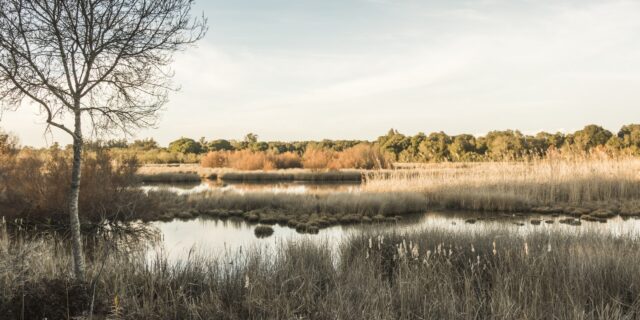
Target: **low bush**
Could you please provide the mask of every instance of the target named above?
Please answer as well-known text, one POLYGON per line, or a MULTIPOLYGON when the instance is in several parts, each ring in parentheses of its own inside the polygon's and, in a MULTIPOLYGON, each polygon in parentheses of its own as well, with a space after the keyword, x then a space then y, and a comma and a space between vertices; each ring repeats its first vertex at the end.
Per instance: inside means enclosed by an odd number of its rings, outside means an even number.
POLYGON ((333 160, 335 156, 335 152, 331 150, 313 147, 309 147, 304 153, 302 157, 302 161, 304 168, 309 169, 337 169, 333 167, 333 160))
MULTIPOLYGON (((26 149, 14 154, 4 154, 0 163, 0 171, 5 188, 0 188, 0 210, 4 217, 18 217, 31 221, 41 223, 67 224, 68 218, 68 197, 71 178, 71 157, 70 152, 53 147, 44 152, 36 152, 26 149)), ((95 223, 105 220, 128 220, 151 212, 154 208, 142 191, 132 188, 138 181, 135 174, 139 164, 135 158, 122 158, 117 161, 112 160, 107 152, 86 152, 82 166, 82 177, 79 203, 81 220, 86 223, 95 223)))
POLYGON ((381 169, 390 168, 392 163, 390 159, 381 152, 379 148, 369 144, 362 143, 338 153, 331 166, 335 168, 352 169, 381 169))

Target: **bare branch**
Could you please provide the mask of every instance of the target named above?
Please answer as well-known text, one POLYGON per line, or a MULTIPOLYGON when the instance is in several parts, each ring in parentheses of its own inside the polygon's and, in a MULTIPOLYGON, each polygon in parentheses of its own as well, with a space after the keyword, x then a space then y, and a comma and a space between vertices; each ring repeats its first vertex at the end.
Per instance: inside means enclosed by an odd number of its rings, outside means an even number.
POLYGON ((205 18, 195 19, 191 17, 192 0, 0 0, 0 91, 3 108, 14 108, 26 101, 34 102, 44 110, 47 124, 60 129, 78 139, 82 135, 63 125, 61 119, 74 117, 77 112, 90 118, 94 130, 106 133, 117 131, 128 132, 134 129, 153 126, 158 112, 167 101, 168 93, 174 89, 170 81, 171 74, 168 69, 174 53, 187 47, 203 37, 207 30, 205 18))

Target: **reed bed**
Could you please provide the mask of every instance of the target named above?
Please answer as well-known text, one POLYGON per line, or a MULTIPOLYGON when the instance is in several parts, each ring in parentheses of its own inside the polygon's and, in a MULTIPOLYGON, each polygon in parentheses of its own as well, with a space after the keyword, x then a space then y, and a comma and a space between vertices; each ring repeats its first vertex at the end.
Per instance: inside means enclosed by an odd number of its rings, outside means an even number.
MULTIPOLYGON (((319 228, 338 223, 387 221, 405 215, 445 209, 484 212, 488 215, 498 212, 552 214, 561 214, 587 221, 603 221, 616 215, 629 216, 640 216, 640 160, 633 158, 621 159, 581 159, 544 160, 525 162, 436 164, 424 166, 419 169, 401 170, 369 171, 362 174, 365 180, 360 190, 349 192, 322 192, 311 194, 289 194, 265 192, 248 192, 240 193, 216 191, 189 196, 175 213, 183 214, 184 208, 192 208, 191 216, 201 214, 219 217, 228 216, 225 211, 240 211, 238 215, 263 221, 276 221, 293 226, 302 225, 319 228)), ((170 219, 176 215, 169 212, 161 219, 170 219)))
POLYGON ((452 235, 442 230, 404 234, 366 234, 355 236, 342 244, 338 252, 331 252, 326 245, 316 246, 306 242, 278 244, 277 250, 270 254, 257 248, 243 250, 223 261, 194 252, 187 259, 173 263, 161 252, 152 258, 144 251, 121 251, 105 243, 96 245, 87 262, 89 283, 79 284, 70 279, 70 253, 64 242, 57 238, 44 236, 26 238, 9 236, 0 237, 0 319, 40 318, 59 319, 70 317, 124 319, 634 319, 640 312, 640 244, 636 239, 593 233, 573 235, 538 233, 523 237, 498 231, 492 233, 452 235))
POLYGON ((547 159, 524 162, 511 162, 436 164, 422 167, 418 169, 400 170, 371 173, 362 189, 366 192, 413 192, 425 194, 432 204, 447 208, 492 211, 508 211, 529 210, 538 207, 583 207, 587 209, 606 208, 617 213, 633 215, 640 213, 640 208, 636 203, 640 198, 640 158, 574 158, 572 159, 547 159))
POLYGON ((368 171, 362 174, 365 180, 360 190, 349 192, 320 192, 312 194, 291 194, 264 192, 248 192, 240 193, 217 191, 186 196, 179 207, 162 215, 160 219, 205 215, 224 218, 232 212, 250 221, 255 221, 281 224, 312 231, 336 224, 364 222, 385 222, 397 220, 400 216, 445 209, 483 212, 487 215, 494 215, 498 212, 549 214, 563 214, 578 220, 606 222, 607 218, 615 216, 640 216, 640 159, 633 158, 617 159, 590 159, 551 159, 523 162, 436 164, 423 166, 419 169, 374 171, 368 171))

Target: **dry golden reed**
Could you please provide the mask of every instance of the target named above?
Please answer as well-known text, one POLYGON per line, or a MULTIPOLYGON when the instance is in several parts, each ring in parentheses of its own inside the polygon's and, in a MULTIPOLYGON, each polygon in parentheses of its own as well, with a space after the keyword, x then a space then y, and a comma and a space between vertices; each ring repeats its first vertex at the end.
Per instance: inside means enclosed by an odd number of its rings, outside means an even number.
POLYGON ((618 158, 589 156, 590 157, 550 157, 543 159, 524 162, 452 163, 445 163, 424 165, 417 169, 372 172, 363 187, 364 192, 417 192, 426 194, 430 201, 448 206, 480 210, 513 210, 526 209, 535 206, 573 205, 582 206, 597 203, 621 207, 625 204, 640 199, 640 159, 631 157, 618 158))

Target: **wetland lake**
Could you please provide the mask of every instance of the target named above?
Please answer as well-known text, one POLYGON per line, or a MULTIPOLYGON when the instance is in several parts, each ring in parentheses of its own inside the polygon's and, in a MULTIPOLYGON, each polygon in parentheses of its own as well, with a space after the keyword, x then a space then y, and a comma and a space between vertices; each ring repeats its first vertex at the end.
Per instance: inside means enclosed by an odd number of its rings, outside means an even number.
MULTIPOLYGON (((330 226, 319 230, 318 234, 299 233, 295 229, 277 224, 271 225, 274 231, 273 235, 263 238, 257 237, 254 232, 259 223, 252 223, 240 218, 231 217, 225 219, 202 217, 187 220, 179 219, 152 222, 151 225, 159 231, 161 239, 157 246, 173 260, 177 261, 193 253, 206 256, 214 256, 220 259, 232 259, 243 250, 259 250, 265 254, 273 254, 278 245, 287 242, 308 242, 329 247, 336 252, 343 241, 355 235, 366 234, 406 233, 432 230, 483 235, 511 233, 525 238, 532 233, 563 233, 571 235, 578 235, 584 232, 610 234, 615 236, 637 238, 640 234, 640 219, 615 217, 604 222, 580 221, 579 226, 566 223, 567 216, 520 213, 513 214, 452 211, 433 211, 420 214, 406 215, 394 222, 376 223, 363 223, 330 226)), ((166 189, 176 193, 187 194, 218 190, 226 192, 309 193, 342 192, 359 192, 360 188, 358 183, 308 183, 296 182, 274 183, 224 183, 203 182, 194 184, 153 184, 142 187, 148 190, 166 189)))

